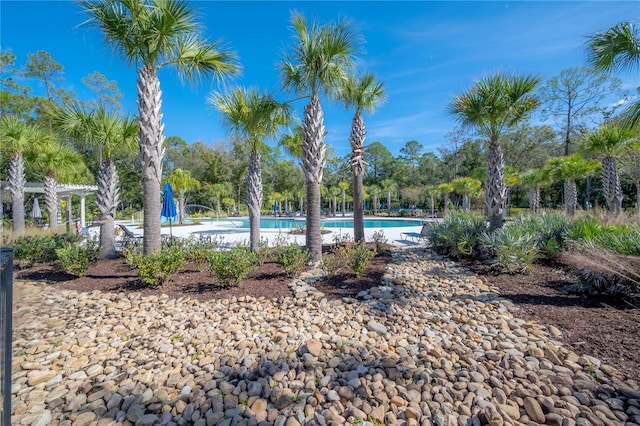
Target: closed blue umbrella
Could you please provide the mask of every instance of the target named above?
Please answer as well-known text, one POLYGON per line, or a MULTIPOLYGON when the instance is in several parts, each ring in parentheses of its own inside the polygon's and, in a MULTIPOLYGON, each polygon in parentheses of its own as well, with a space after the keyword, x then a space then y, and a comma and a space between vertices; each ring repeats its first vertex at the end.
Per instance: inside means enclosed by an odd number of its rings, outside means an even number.
POLYGON ((168 181, 164 187, 163 201, 162 205, 161 216, 166 218, 169 220, 170 228, 170 235, 172 238, 172 232, 171 221, 176 217, 177 213, 176 208, 173 197, 173 191, 171 186, 168 181))

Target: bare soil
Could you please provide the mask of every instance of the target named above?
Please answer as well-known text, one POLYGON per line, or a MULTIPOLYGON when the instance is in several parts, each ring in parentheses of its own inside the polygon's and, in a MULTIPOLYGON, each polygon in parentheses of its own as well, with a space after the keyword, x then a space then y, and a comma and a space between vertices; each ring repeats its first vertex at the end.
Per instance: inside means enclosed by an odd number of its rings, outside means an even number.
MULTIPOLYGON (((577 353, 592 355, 615 367, 629 378, 640 379, 640 299, 618 299, 602 296, 584 296, 567 293, 567 287, 575 282, 575 277, 565 270, 562 265, 536 265, 528 275, 494 275, 484 264, 467 262, 463 264, 488 283, 499 288, 502 295, 510 299, 518 307, 518 317, 557 327, 562 331, 561 341, 577 353)), ((209 273, 198 271, 195 265, 187 264, 183 270, 176 274, 172 282, 157 288, 146 287, 121 257, 111 260, 103 260, 90 267, 86 275, 79 278, 59 272, 47 264, 15 272, 16 279, 44 281, 61 288, 85 292, 97 290, 104 292, 135 292, 146 295, 163 293, 175 298, 187 296, 200 301, 244 296, 272 298, 277 299, 293 295, 288 285, 291 280, 276 263, 267 261, 235 287, 221 287, 209 273)), ((329 298, 354 297, 361 291, 378 285, 391 257, 389 253, 373 258, 369 267, 363 276, 359 278, 346 271, 337 274, 331 279, 323 279, 315 286, 329 298)))

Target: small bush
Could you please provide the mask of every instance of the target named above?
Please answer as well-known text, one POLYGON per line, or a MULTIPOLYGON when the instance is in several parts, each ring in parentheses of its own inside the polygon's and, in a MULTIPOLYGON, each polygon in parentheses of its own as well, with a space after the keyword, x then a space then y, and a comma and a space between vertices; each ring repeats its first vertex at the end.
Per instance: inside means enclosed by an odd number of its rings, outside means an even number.
POLYGON ((243 278, 257 265, 257 259, 255 254, 251 252, 246 248, 241 246, 237 246, 228 251, 214 251, 209 257, 209 270, 220 282, 222 286, 228 286, 240 283, 243 278))
POLYGON ((97 240, 88 240, 85 244, 81 245, 77 243, 71 243, 67 244, 62 248, 55 251, 58 259, 58 263, 57 267, 64 272, 78 276, 84 276, 89 266, 96 263, 99 259, 101 248, 97 240))
POLYGON ((302 268, 310 261, 310 255, 308 251, 296 243, 290 244, 286 243, 284 244, 277 244, 271 254, 273 261, 282 266, 285 272, 289 276, 293 276, 302 270, 302 268))
POLYGON ((335 276, 341 268, 342 269, 346 264, 346 259, 342 256, 337 253, 328 253, 323 255, 322 262, 322 269, 327 272, 327 277, 331 278, 335 276))
POLYGON ((480 240, 492 257, 490 263, 493 269, 511 274, 520 273, 528 273, 532 268, 533 264, 539 257, 539 252, 536 246, 536 239, 533 234, 526 232, 519 226, 513 224, 497 229, 492 232, 487 232, 483 233, 480 240))
POLYGON ((13 241, 14 253, 14 257, 19 260, 24 261, 29 266, 40 263, 48 263, 55 262, 58 258, 56 250, 71 243, 78 243, 81 239, 81 235, 70 233, 62 234, 40 235, 24 236, 13 241))
POLYGON ((374 232, 372 235, 372 239, 375 245, 375 249, 377 254, 381 255, 385 253, 386 251, 386 246, 388 242, 388 240, 382 230, 381 230, 374 232))
POLYGON ((487 222, 485 217, 474 213, 452 212, 439 222, 434 222, 430 229, 429 238, 435 250, 441 254, 446 254, 454 258, 471 257, 479 257, 481 253, 480 250, 480 237, 487 229, 487 222))
POLYGON ((203 271, 209 264, 209 258, 211 254, 216 248, 216 242, 203 242, 194 240, 189 243, 185 248, 186 260, 195 263, 199 271, 203 271))
POLYGON ((361 244, 357 244, 352 247, 348 250, 347 257, 347 264, 351 269, 355 273, 356 277, 361 277, 366 270, 370 263, 371 259, 376 253, 365 246, 367 245, 361 244))
POLYGON ((185 264, 185 251, 180 248, 174 248, 148 255, 134 255, 134 263, 138 269, 138 273, 144 283, 153 286, 160 286, 165 283, 170 282, 174 274, 185 264))

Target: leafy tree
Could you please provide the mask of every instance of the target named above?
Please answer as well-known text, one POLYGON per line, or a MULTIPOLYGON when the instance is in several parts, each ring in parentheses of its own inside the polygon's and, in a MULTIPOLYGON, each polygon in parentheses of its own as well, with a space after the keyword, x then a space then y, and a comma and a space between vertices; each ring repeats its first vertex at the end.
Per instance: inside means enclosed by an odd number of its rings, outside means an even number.
POLYGON ((549 160, 547 167, 551 177, 564 182, 564 195, 565 211, 567 215, 574 216, 577 206, 577 195, 576 180, 583 178, 593 173, 598 167, 597 161, 591 160, 586 160, 578 154, 566 157, 556 157, 549 160))
POLYGON ((370 144, 365 147, 365 156, 368 162, 368 172, 364 182, 369 185, 374 184, 379 184, 384 180, 389 178, 392 176, 395 159, 389 150, 380 142, 377 141, 370 144))
POLYGON ((174 65, 181 77, 191 80, 199 76, 217 76, 224 77, 235 73, 238 68, 231 52, 220 50, 216 43, 210 43, 202 38, 196 12, 184 2, 177 0, 156 1, 146 0, 119 1, 115 0, 84 0, 79 3, 89 17, 85 23, 96 27, 102 31, 107 41, 129 64, 137 66, 138 84, 139 129, 138 140, 143 173, 144 203, 144 232, 143 253, 150 254, 159 251, 161 243, 160 234, 160 183, 162 175, 162 161, 164 154, 164 138, 161 108, 161 95, 158 71, 166 65, 174 65))
POLYGON ((116 254, 114 233, 116 213, 120 198, 120 183, 115 161, 115 157, 124 153, 133 152, 135 148, 135 139, 138 128, 136 121, 132 118, 126 117, 122 118, 118 113, 101 108, 94 111, 89 111, 78 104, 54 109, 51 114, 53 126, 61 132, 76 139, 87 140, 97 155, 98 162, 96 204, 100 213, 100 243, 102 247, 101 258, 115 258, 116 254))
POLYGON ((529 76, 508 76, 499 73, 476 82, 472 88, 468 89, 461 95, 455 96, 449 107, 449 111, 456 117, 463 126, 474 128, 482 135, 489 138, 487 154, 487 179, 485 187, 485 207, 489 220, 491 230, 500 227, 503 221, 503 212, 506 206, 507 189, 504 179, 504 160, 499 140, 501 134, 529 115, 538 105, 538 100, 531 95, 539 82, 540 78, 529 76))
POLYGON ((463 196, 463 202, 462 204, 464 212, 470 212, 470 197, 475 196, 481 193, 482 187, 482 183, 478 180, 473 178, 467 177, 461 177, 453 180, 451 183, 455 192, 463 196))
POLYGON ((260 235, 260 214, 263 198, 261 154, 269 148, 265 145, 265 139, 275 136, 280 126, 289 124, 290 114, 286 105, 278 103, 269 96, 256 91, 237 88, 226 93, 215 93, 210 98, 210 102, 222 113, 226 126, 241 137, 249 151, 249 171, 247 175, 247 203, 249 211, 250 233, 250 250, 254 252, 259 249, 260 235))
POLYGON ((587 125, 586 120, 594 120, 596 116, 601 117, 607 117, 611 112, 604 106, 600 105, 607 95, 612 94, 620 88, 621 80, 611 78, 606 75, 587 68, 570 68, 561 71, 559 75, 550 79, 541 91, 541 100, 545 106, 543 113, 552 116, 560 126, 564 142, 564 156, 570 155, 572 140, 586 129, 587 125))
POLYGON ((13 53, 3 50, 0 54, 0 116, 4 116, 13 115, 25 120, 29 117, 35 105, 34 100, 30 95, 32 88, 19 84, 13 76, 19 76, 17 70, 13 68, 16 57, 13 53))
MULTIPOLYGON (((355 107, 355 112, 352 124, 350 138, 352 152, 350 162, 353 175, 353 192, 354 204, 353 209, 354 231, 354 242, 364 242, 364 211, 363 178, 366 172, 368 164, 365 160, 364 142, 366 134, 362 111, 372 112, 385 98, 384 87, 382 83, 376 81, 376 76, 372 74, 363 74, 360 78, 350 75, 345 81, 340 89, 340 97, 347 106, 355 107)), ((345 199, 343 190, 343 203, 342 214, 345 215, 345 199)))
POLYGON ((200 188, 200 182, 193 178, 188 170, 178 169, 173 170, 167 177, 166 179, 170 184, 177 196, 179 205, 178 218, 178 223, 184 224, 185 212, 185 194, 189 191, 200 188))
POLYGON ((28 125, 16 117, 8 115, 0 117, 0 138, 2 151, 10 157, 8 181, 9 183, 9 188, 12 198, 12 231, 16 237, 25 231, 25 217, 24 192, 26 181, 24 154, 27 150, 33 149, 34 145, 40 144, 44 140, 48 138, 47 134, 41 129, 34 125, 28 125))
POLYGON ((548 159, 551 157, 562 155, 562 145, 558 142, 556 132, 549 126, 534 126, 522 125, 512 131, 502 136, 500 142, 504 153, 505 164, 519 170, 544 167, 548 159))
POLYGON ((457 177, 467 176, 482 180, 486 180, 486 152, 483 140, 477 139, 465 138, 459 145, 455 145, 450 148, 444 147, 439 147, 438 149, 442 157, 442 171, 438 181, 450 181, 457 177))
POLYGON ((617 165, 616 163, 621 154, 625 151, 627 145, 633 135, 632 131, 617 125, 610 124, 608 125, 603 125, 598 129, 588 135, 583 146, 586 152, 595 155, 600 158, 604 194, 609 214, 616 216, 622 212, 622 203, 623 197, 617 165))
POLYGON ((283 59, 280 66, 284 87, 302 96, 310 96, 310 102, 305 106, 302 127, 302 167, 305 174, 307 192, 306 243, 315 264, 319 264, 322 258, 322 238, 320 224, 320 186, 322 181, 326 147, 324 141, 327 132, 324 126, 323 113, 319 98, 320 93, 333 93, 351 65, 351 58, 357 49, 355 36, 349 22, 343 21, 322 25, 315 22, 309 27, 304 17, 298 13, 294 13, 292 17, 294 32, 294 42, 290 50, 283 59))
MULTIPOLYGON (((640 36, 637 27, 633 24, 629 22, 622 22, 604 32, 598 33, 590 37, 587 43, 588 55, 588 62, 596 69, 607 72, 622 71, 627 70, 631 71, 640 69, 640 36)), ((625 113, 628 123, 631 127, 635 127, 640 119, 640 97, 629 105, 625 113)))
POLYGON ((116 111, 121 109, 120 101, 123 96, 119 89, 116 81, 114 80, 109 81, 105 76, 97 71, 96 71, 82 78, 82 82, 96 95, 97 99, 89 103, 88 107, 92 110, 103 109, 111 111, 116 111))

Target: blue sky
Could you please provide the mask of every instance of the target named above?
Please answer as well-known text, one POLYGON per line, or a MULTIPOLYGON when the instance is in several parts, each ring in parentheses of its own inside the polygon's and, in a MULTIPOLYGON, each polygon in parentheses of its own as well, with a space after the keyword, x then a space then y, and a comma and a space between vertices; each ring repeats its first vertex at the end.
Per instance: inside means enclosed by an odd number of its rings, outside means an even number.
MULTIPOLYGON (((368 143, 380 141, 396 156, 407 141, 418 140, 429 152, 446 143, 445 134, 456 127, 455 119, 445 112, 450 99, 472 85, 474 80, 498 71, 535 74, 545 79, 555 76, 563 69, 585 65, 585 36, 604 30, 622 21, 640 22, 640 2, 502 2, 383 2, 293 2, 279 1, 251 2, 193 1, 192 6, 199 9, 209 40, 222 39, 225 46, 237 53, 244 71, 232 83, 269 91, 282 101, 295 96, 281 91, 277 63, 293 40, 289 13, 294 9, 322 22, 350 18, 366 41, 357 62, 359 70, 376 73, 385 84, 388 100, 373 113, 365 115, 368 143)), ((1 1, 1 49, 14 52, 18 67, 24 64, 28 53, 45 50, 64 67, 64 87, 74 91, 80 98, 87 99, 92 95, 80 80, 95 70, 117 83, 124 96, 122 103, 126 112, 136 113, 136 72, 106 46, 98 29, 78 26, 85 18, 76 4, 69 1, 1 1)), ((219 115, 206 101, 211 91, 222 89, 218 82, 204 81, 198 86, 181 83, 173 69, 165 69, 160 73, 166 136, 178 135, 190 143, 200 141, 209 144, 225 142, 227 134, 219 115)), ((323 102, 327 140, 339 155, 346 155, 350 149, 348 138, 353 112, 336 103, 323 102)), ((619 75, 628 89, 633 90, 639 85, 637 76, 619 75)), ((302 115, 304 100, 294 104, 298 116, 302 115)), ((44 88, 35 86, 36 94, 44 94, 44 88)))

